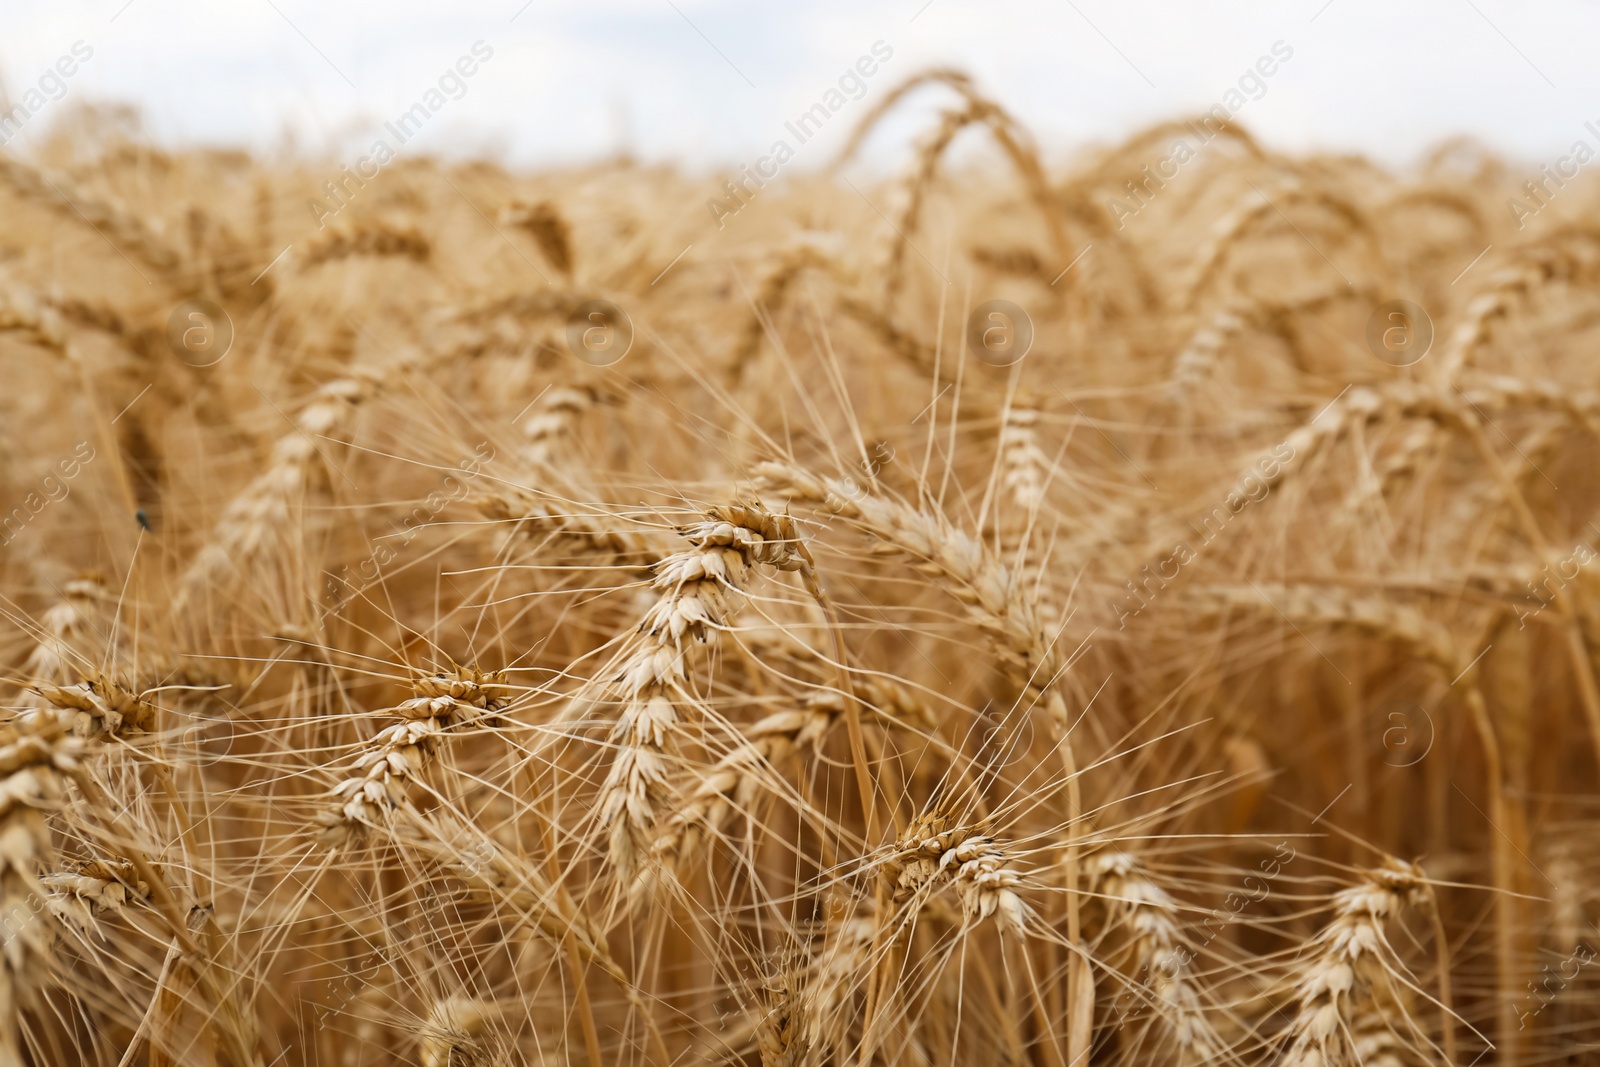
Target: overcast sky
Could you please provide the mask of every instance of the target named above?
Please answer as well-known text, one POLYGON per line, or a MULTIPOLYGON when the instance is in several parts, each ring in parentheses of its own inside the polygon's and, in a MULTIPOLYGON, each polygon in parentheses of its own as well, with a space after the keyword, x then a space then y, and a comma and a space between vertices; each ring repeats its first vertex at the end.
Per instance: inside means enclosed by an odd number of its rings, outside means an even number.
MULTIPOLYGON (((897 80, 932 63, 959 66, 1026 122, 1052 156, 1217 103, 1277 41, 1292 52, 1239 115, 1250 130, 1278 148, 1358 150, 1401 165, 1448 135, 1472 133, 1512 156, 1542 163, 1563 154, 1600 114, 1600 67, 1589 54, 1600 37, 1600 2, 1483 0, 817 0, 780 4, 753 0, 383 0, 0 0, 0 77, 14 102, 46 80, 35 104, 57 91, 48 71, 80 41, 92 52, 9 146, 21 151, 74 101, 135 103, 159 140, 273 147, 290 137, 303 149, 349 155, 365 147, 480 41, 493 53, 416 138, 425 151, 492 154, 525 166, 582 161, 626 147, 642 158, 686 160, 711 167, 755 159, 879 40, 892 54, 840 114, 862 113, 897 80)), ((910 115, 883 137, 886 146, 921 125, 910 115)), ((836 142, 849 121, 833 123, 824 140, 836 142)))

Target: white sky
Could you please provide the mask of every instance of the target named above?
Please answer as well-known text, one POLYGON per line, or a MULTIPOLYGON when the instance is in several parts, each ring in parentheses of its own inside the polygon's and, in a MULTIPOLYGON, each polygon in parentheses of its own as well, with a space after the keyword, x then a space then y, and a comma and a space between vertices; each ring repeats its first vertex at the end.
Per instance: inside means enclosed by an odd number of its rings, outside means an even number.
MULTIPOLYGON (((1143 125, 1210 106, 1278 39, 1295 52, 1240 115, 1244 125, 1275 147, 1363 151, 1398 165, 1453 133, 1475 134, 1512 156, 1543 162, 1565 153, 1591 118, 1600 128, 1600 67, 1589 54, 1600 37, 1600 2, 1488 0, 816 0, 531 0, 135 0, 0 0, 0 76, 14 101, 80 39, 95 52, 67 82, 66 98, 46 105, 10 149, 21 150, 73 101, 137 103, 158 140, 272 147, 286 142, 352 159, 480 38, 495 55, 416 140, 425 151, 493 154, 526 167, 580 161, 628 147, 644 159, 680 159, 708 167, 753 160, 879 39, 895 50, 860 102, 848 104, 813 155, 819 165, 856 115, 905 75, 936 62, 969 70, 985 90, 1020 116, 1052 155, 1088 141, 1117 140, 1143 125)), ((926 121, 909 115, 883 137, 901 145, 926 121)))

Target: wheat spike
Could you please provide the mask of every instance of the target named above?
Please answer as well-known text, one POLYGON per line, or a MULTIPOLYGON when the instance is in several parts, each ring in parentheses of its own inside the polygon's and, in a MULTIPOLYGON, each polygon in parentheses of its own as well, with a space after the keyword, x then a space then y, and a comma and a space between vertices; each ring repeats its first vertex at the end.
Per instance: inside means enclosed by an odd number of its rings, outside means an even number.
POLYGON ((601 691, 621 703, 610 738, 615 750, 597 810, 601 825, 609 827, 609 857, 620 873, 629 880, 653 844, 657 805, 667 794, 667 745, 685 701, 686 655, 691 647, 714 641, 730 621, 758 566, 765 565, 781 571, 797 571, 807 566, 793 521, 754 504, 713 507, 703 520, 679 529, 692 546, 658 562, 652 585, 659 595, 626 647, 608 669, 601 691))
POLYGON ((1286 1031, 1285 1063, 1310 1067, 1340 1067, 1361 1063, 1354 1036, 1359 1026, 1357 1014, 1362 1002, 1385 994, 1402 972, 1384 929, 1407 907, 1427 903, 1423 874, 1416 866, 1391 860, 1382 867, 1369 870, 1360 883, 1338 892, 1333 899, 1333 918, 1307 944, 1304 963, 1294 985, 1295 1012, 1286 1031))

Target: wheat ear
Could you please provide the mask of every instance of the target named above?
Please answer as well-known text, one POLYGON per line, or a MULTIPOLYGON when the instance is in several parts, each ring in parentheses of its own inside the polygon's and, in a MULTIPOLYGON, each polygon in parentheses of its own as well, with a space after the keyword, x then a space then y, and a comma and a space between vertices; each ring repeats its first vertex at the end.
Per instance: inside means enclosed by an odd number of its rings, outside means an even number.
MULTIPOLYGON (((1040 621, 1038 607, 1005 566, 993 558, 982 543, 953 528, 947 519, 864 491, 854 483, 830 482, 789 463, 768 462, 757 465, 756 479, 767 488, 802 503, 819 506, 851 520, 928 572, 944 576, 952 582, 951 592, 971 609, 976 624, 989 633, 1006 664, 1015 670, 1027 694, 1043 705, 1054 728, 1064 733, 1057 748, 1067 789, 1066 897, 1069 942, 1073 948, 1067 981, 1070 1018, 1091 1015, 1092 982, 1082 947, 1080 880, 1082 798, 1067 706, 1055 683, 1066 665, 1040 621)), ((1090 1034, 1078 1026, 1068 1031, 1068 1062, 1074 1063, 1087 1054, 1090 1034)))
POLYGON ((389 710, 399 721, 376 733, 349 769, 351 774, 335 786, 332 792, 339 808, 317 813, 320 840, 337 846, 386 823, 389 813, 406 802, 405 789, 408 782, 418 781, 440 739, 454 727, 481 720, 502 707, 505 687, 500 674, 486 675, 472 668, 456 667, 450 671, 419 677, 412 683, 413 697, 389 710))
POLYGON ((304 271, 329 262, 358 256, 381 257, 402 257, 423 263, 432 255, 432 245, 424 235, 413 225, 386 218, 376 218, 349 222, 339 221, 331 224, 308 246, 299 267, 304 271))
POLYGON ((508 204, 500 211, 500 222, 522 229, 532 237, 547 263, 570 281, 574 271, 574 258, 570 226, 556 204, 548 199, 531 204, 516 200, 508 204))
POLYGON ((1480 289, 1467 300, 1461 319, 1446 340, 1435 371, 1440 381, 1453 381, 1492 337, 1495 323, 1508 319, 1520 300, 1525 300, 1553 280, 1564 278, 1593 277, 1600 264, 1600 233, 1590 228, 1576 228, 1512 250, 1513 263, 1492 273, 1480 289))
POLYGON ((84 932, 95 928, 95 916, 102 914, 121 915, 130 902, 149 900, 151 893, 149 884, 142 879, 133 864, 123 861, 113 862, 93 860, 74 863, 69 870, 58 871, 44 876, 39 881, 52 892, 48 903, 52 913, 65 924, 84 932))
POLYGON ((1018 891, 1023 881, 1003 843, 970 827, 954 824, 950 818, 935 814, 918 819, 894 846, 885 863, 885 871, 894 878, 895 896, 907 918, 915 915, 932 895, 947 887, 954 890, 960 900, 965 920, 971 925, 993 917, 1002 932, 1020 937, 1027 933, 1032 912, 1018 891))
POLYGON ((0 1058, 11 1064, 22 1064, 22 1011, 29 1003, 36 979, 47 969, 48 922, 36 912, 35 901, 42 903, 50 894, 42 879, 53 851, 47 815, 63 806, 66 778, 80 769, 85 742, 72 734, 63 716, 46 711, 21 715, 0 728, 0 826, 0 913, 7 917, 7 930, 0 951, 0 1058), (17 919, 19 928, 11 929, 11 920, 17 919))
POLYGON ((1302 956, 1306 961, 1294 986, 1295 1011, 1285 1034, 1284 1062, 1295 1067, 1342 1067, 1361 1063, 1354 1036, 1359 1028, 1358 1009, 1361 1002, 1384 991, 1397 980, 1410 983, 1385 933, 1386 925, 1409 905, 1427 904, 1426 880, 1418 867, 1391 859, 1384 866, 1366 871, 1361 882, 1337 893, 1333 901, 1333 919, 1309 941, 1302 956))
POLYGON ((8 154, 0 157, 0 181, 22 197, 48 206, 64 217, 75 222, 80 220, 107 236, 119 250, 129 253, 168 278, 174 278, 182 264, 181 256, 169 246, 141 219, 118 205, 98 200, 80 190, 64 175, 37 169, 8 154))
POLYGON ((68 338, 63 317, 45 300, 0 275, 0 333, 10 332, 20 334, 28 341, 64 356, 68 350, 68 338))
POLYGON ((314 483, 313 474, 322 458, 317 441, 321 438, 343 432, 358 406, 373 390, 370 382, 355 378, 339 378, 320 387, 294 418, 294 430, 278 439, 273 445, 264 470, 229 502, 209 541, 183 575, 179 607, 217 589, 225 575, 257 566, 290 524, 290 517, 314 483))
POLYGON ((93 644, 98 643, 97 625, 101 620, 103 606, 113 597, 98 576, 85 576, 68 581, 62 588, 62 598, 44 611, 39 621, 40 637, 24 663, 23 672, 31 680, 66 684, 79 676, 85 662, 93 662, 89 657, 93 644))
POLYGON ((34 690, 41 702, 69 712, 73 730, 78 736, 95 739, 110 735, 122 739, 151 730, 155 726, 156 710, 143 696, 109 678, 98 676, 71 686, 61 686, 46 682, 36 683, 34 690))
POLYGON ((1209 1063, 1222 1054, 1222 1043, 1200 1006, 1200 998, 1188 969, 1178 905, 1169 893, 1155 882, 1132 855, 1117 849, 1095 854, 1087 863, 1090 886, 1102 896, 1107 914, 1108 932, 1120 932, 1126 941, 1131 959, 1125 969, 1146 990, 1155 1013, 1170 1032, 1179 1052, 1180 1063, 1209 1063))
POLYGON ((666 753, 669 735, 679 722, 678 707, 695 703, 686 688, 686 655, 692 647, 713 642, 729 623, 758 566, 796 572, 807 566, 792 520, 754 504, 713 507, 702 520, 679 529, 691 546, 659 561, 652 585, 659 597, 607 671, 601 694, 621 703, 610 738, 615 753, 597 805, 600 825, 609 826, 609 859, 630 882, 654 841, 657 804, 667 797, 666 753))
POLYGON ((497 1067, 510 1062, 499 1027, 503 1024, 506 1012, 503 1006, 480 998, 457 995, 440 999, 433 1004, 421 1028, 419 1055, 422 1067, 497 1067))

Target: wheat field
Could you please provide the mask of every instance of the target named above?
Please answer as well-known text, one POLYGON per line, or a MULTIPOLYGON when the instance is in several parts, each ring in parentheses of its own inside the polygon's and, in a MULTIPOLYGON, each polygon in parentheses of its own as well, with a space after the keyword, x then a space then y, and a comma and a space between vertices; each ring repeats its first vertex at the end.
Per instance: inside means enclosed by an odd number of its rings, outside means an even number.
POLYGON ((405 155, 364 180, 336 161, 155 148, 126 110, 81 108, 28 157, 0 153, 0 402, 7 446, 1 468, 0 1065, 832 1065, 1599 1064, 1600 568, 1600 378, 1600 198, 1580 181, 1531 201, 1522 169, 1469 142, 1448 142, 1403 174, 1349 156, 1287 157, 1203 116, 1058 160, 967 76, 935 69, 884 90, 839 158, 761 185, 628 160, 537 173, 405 155), (883 122, 920 100, 944 105, 895 175, 883 122), (1197 149, 1173 175, 1160 164, 1179 140, 1197 149))

